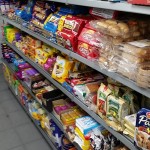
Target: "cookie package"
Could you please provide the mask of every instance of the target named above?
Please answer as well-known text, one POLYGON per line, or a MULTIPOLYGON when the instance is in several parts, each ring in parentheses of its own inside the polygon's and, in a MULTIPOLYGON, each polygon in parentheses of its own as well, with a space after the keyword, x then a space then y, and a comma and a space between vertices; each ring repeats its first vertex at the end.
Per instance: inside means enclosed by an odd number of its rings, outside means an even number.
POLYGON ((137 146, 143 150, 150 150, 150 110, 143 108, 137 113, 136 124, 135 133, 134 137, 134 141, 137 146))

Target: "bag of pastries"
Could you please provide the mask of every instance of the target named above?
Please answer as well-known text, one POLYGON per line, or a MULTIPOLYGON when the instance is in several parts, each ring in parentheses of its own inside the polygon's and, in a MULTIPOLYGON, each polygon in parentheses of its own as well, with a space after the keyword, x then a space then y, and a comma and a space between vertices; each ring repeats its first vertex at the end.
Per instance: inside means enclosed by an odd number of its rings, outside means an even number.
POLYGON ((150 61, 148 62, 146 62, 141 65, 138 69, 138 71, 136 81, 138 85, 139 86, 145 88, 150 88, 150 61))
POLYGON ((128 24, 127 24, 123 22, 111 19, 102 19, 100 20, 94 20, 90 22, 91 26, 92 26, 100 32, 104 34, 105 34, 115 37, 121 37, 126 38, 130 37, 129 34, 130 34, 130 30, 128 24))
POLYGON ((147 59, 149 59, 150 57, 150 40, 146 39, 142 40, 136 41, 125 43, 119 44, 118 50, 128 53, 135 56, 140 57, 147 59))

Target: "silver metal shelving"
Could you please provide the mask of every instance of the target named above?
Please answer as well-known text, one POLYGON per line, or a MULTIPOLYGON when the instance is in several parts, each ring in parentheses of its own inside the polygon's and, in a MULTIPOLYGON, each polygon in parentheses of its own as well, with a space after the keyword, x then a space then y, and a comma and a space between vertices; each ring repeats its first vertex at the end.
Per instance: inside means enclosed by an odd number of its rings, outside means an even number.
POLYGON ((65 0, 47 0, 49 1, 62 3, 67 3, 67 1, 65 0))
POLYGON ((7 44, 17 53, 29 63, 42 74, 51 82, 64 93, 73 101, 78 105, 86 112, 92 117, 99 123, 102 125, 111 133, 116 137, 129 148, 133 150, 137 150, 137 149, 134 145, 133 141, 128 139, 128 138, 121 134, 117 132, 108 126, 103 119, 102 119, 96 114, 92 111, 88 109, 88 107, 83 103, 79 99, 69 92, 60 84, 52 78, 48 72, 47 72, 41 67, 36 63, 35 63, 27 57, 19 50, 14 46, 7 42, 5 43, 7 44))
POLYGON ((56 146, 54 144, 46 132, 38 125, 37 124, 33 118, 31 116, 25 106, 23 106, 20 102, 19 98, 15 93, 11 86, 8 84, 9 88, 13 94, 16 98, 18 102, 22 107, 26 113, 32 121, 38 130, 43 136, 46 140, 47 142, 53 150, 57 150, 56 146))
POLYGON ((117 3, 105 1, 97 0, 62 0, 64 1, 60 0, 47 0, 49 1, 58 2, 77 5, 83 6, 94 7, 106 9, 115 10, 129 12, 135 13, 144 14, 150 15, 150 8, 149 6, 135 5, 130 4, 126 2, 119 2, 117 3))
POLYGON ((100 68, 100 65, 99 67, 98 63, 93 62, 75 53, 60 46, 56 44, 51 42, 47 39, 41 35, 30 30, 22 26, 18 23, 16 23, 16 22, 5 17, 2 17, 5 21, 15 26, 25 32, 42 41, 47 44, 52 46, 53 47, 73 58, 77 59, 77 60, 82 62, 94 69, 102 73, 115 80, 140 93, 143 95, 148 96, 146 97, 150 98, 150 89, 145 89, 138 86, 137 85, 135 82, 117 73, 110 72, 105 69, 100 68))
POLYGON ((69 92, 63 87, 62 88, 62 84, 61 86, 57 81, 53 79, 47 71, 46 71, 40 66, 36 63, 34 62, 23 54, 23 53, 14 46, 11 44, 7 42, 4 42, 9 46, 17 53, 25 60, 29 63, 37 70, 43 75, 53 84, 59 89, 61 89, 61 91, 67 95, 70 99, 73 99, 74 95, 73 95, 69 92))
MULTIPOLYGON (((57 125, 68 139, 69 139, 69 138, 65 131, 61 122, 57 119, 53 113, 54 112, 49 112, 43 105, 39 103, 36 97, 31 90, 24 81, 23 81, 18 78, 17 78, 27 91, 29 92, 33 99, 37 101, 45 111, 50 117, 57 125)), ((3 62, 8 66, 11 71, 11 72, 15 73, 14 66, 13 64, 7 62, 6 60, 2 59, 2 63, 3 62)), ((81 148, 75 143, 73 143, 75 147, 79 150, 81 150, 81 148)))
MULTIPOLYGON (((144 14, 150 15, 150 8, 149 6, 135 5, 130 4, 126 2, 121 2, 115 3, 106 1, 96 0, 66 0, 68 4, 72 4, 84 6, 93 7, 108 9, 122 11, 135 13, 144 14)), ((52 0, 54 1, 56 0, 52 0)))

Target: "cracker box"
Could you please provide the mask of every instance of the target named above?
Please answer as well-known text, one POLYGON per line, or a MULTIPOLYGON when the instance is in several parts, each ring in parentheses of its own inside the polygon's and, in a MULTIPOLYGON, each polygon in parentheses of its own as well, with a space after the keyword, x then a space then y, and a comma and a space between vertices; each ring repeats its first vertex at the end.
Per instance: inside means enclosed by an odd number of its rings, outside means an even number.
POLYGON ((134 141, 137 146, 143 150, 150 150, 150 110, 143 108, 137 113, 136 124, 135 133, 134 137, 134 141))

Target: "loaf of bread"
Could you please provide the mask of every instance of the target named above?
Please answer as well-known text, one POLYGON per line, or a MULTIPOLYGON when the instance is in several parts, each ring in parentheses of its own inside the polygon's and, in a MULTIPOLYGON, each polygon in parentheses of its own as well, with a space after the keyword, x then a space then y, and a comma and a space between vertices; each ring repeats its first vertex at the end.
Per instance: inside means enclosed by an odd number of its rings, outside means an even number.
POLYGON ((139 57, 150 57, 150 40, 146 39, 143 40, 135 41, 122 44, 119 45, 118 50, 120 50, 133 55, 139 57))
POLYGON ((150 62, 149 62, 142 64, 138 69, 137 77, 136 81, 138 85, 139 86, 145 88, 149 88, 150 86, 150 62))
POLYGON ((127 38, 130 37, 129 32, 129 27, 127 23, 126 25, 126 23, 115 20, 108 19, 104 20, 106 19, 100 19, 102 20, 91 21, 91 25, 97 29, 102 33, 113 36, 114 37, 123 37, 127 38))

